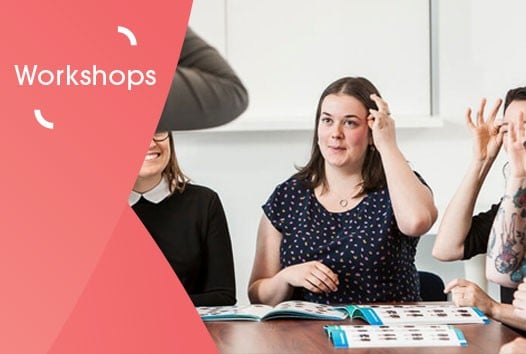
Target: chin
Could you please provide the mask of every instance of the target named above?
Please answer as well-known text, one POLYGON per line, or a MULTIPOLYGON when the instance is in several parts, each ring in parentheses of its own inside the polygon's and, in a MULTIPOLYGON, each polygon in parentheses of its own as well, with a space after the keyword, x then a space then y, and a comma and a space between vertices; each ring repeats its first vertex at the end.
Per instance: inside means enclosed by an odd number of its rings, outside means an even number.
POLYGON ((145 178, 160 177, 162 174, 162 169, 152 169, 148 168, 146 169, 141 169, 138 176, 141 178, 145 178))

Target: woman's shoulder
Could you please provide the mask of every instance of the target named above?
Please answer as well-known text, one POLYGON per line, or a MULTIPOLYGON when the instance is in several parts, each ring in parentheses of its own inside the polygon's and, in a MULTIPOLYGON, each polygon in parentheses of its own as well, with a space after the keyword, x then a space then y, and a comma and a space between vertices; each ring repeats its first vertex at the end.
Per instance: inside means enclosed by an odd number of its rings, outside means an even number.
POLYGON ((218 198, 218 194, 214 190, 209 187, 201 185, 195 184, 187 183, 184 190, 183 195, 195 197, 210 199, 218 198))
POLYGON ((299 179, 298 179, 295 175, 290 177, 276 186, 276 190, 279 191, 287 190, 300 192, 307 191, 308 189, 303 181, 299 179))
POLYGON ((310 191, 302 182, 302 181, 293 176, 277 185, 274 190, 270 197, 268 198, 267 203, 282 204, 287 204, 295 200, 295 199, 308 197, 310 191))

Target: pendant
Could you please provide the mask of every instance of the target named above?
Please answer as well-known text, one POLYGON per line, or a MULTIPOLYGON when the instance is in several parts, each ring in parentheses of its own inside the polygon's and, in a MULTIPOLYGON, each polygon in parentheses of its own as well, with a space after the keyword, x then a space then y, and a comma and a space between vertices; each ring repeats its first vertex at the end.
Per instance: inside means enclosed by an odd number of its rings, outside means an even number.
POLYGON ((339 201, 339 205, 343 208, 344 208, 348 205, 348 201, 345 199, 343 199, 339 201))

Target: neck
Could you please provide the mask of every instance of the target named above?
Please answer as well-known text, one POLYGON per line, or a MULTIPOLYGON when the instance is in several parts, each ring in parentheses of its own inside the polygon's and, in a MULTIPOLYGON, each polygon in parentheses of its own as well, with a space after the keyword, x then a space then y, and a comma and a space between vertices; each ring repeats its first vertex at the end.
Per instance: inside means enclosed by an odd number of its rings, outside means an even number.
POLYGON ((157 175, 146 177, 138 177, 134 185, 133 190, 134 191, 138 193, 143 193, 147 192, 157 186, 160 182, 162 178, 162 173, 161 175, 157 175))
POLYGON ((338 194, 348 196, 350 190, 355 189, 356 191, 360 189, 358 187, 363 183, 363 178, 361 173, 361 169, 357 170, 338 168, 334 168, 326 165, 325 170, 328 191, 333 191, 338 194))

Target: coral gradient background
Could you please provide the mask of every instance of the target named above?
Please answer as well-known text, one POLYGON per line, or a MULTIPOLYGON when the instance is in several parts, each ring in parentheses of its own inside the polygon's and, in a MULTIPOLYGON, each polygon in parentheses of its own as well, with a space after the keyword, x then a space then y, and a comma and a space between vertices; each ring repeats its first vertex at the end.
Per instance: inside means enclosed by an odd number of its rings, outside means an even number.
POLYGON ((0 11, 0 70, 1 114, 0 143, 2 152, 0 222, 0 353, 216 353, 210 338, 179 282, 150 236, 127 204, 127 197, 158 121, 176 65, 191 7, 191 0, 96 0, 84 1, 48 0, 5 0, 0 11), (15 65, 35 65, 50 70, 65 69, 66 64, 81 69, 96 66, 107 70, 152 69, 156 71, 157 85, 143 85, 128 92, 125 86, 19 86, 14 69, 15 65), (33 109, 40 109, 45 118, 55 123, 53 131, 40 126, 33 115, 33 109), (117 26, 124 26, 133 31, 139 44, 131 47, 126 37, 117 32, 117 26))

